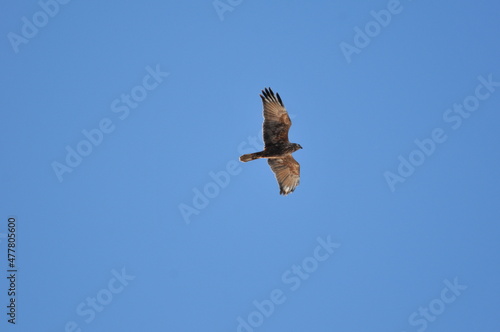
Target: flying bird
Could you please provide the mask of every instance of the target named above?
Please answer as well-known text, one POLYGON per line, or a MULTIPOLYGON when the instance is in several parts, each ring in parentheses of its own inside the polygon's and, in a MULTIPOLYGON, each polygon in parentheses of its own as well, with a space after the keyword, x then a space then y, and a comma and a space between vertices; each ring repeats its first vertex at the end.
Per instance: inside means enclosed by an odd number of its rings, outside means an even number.
POLYGON ((300 180, 300 164, 293 158, 292 153, 303 148, 298 144, 289 142, 288 137, 288 133, 291 126, 291 120, 278 93, 274 93, 271 88, 265 88, 260 96, 263 102, 263 114, 264 118, 263 127, 264 150, 259 152, 249 154, 245 154, 240 157, 240 161, 245 162, 261 158, 267 158, 269 166, 274 173, 280 188, 280 195, 287 195, 294 191, 299 184, 300 180))

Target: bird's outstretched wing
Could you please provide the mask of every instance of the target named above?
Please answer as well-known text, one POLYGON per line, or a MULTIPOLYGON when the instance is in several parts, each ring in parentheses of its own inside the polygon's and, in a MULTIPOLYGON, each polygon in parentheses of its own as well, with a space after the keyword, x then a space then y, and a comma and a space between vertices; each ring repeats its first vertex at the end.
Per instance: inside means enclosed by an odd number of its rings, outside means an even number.
POLYGON ((279 95, 274 93, 270 88, 265 88, 262 92, 261 96, 263 103, 263 114, 264 118, 263 129, 263 136, 265 147, 288 142, 288 132, 291 125, 291 121, 282 101, 279 95))
POLYGON ((276 158, 268 159, 268 163, 275 174, 277 180, 280 187, 280 194, 287 195, 295 190, 295 188, 299 185, 300 181, 300 166, 298 162, 290 154, 282 158, 276 158))

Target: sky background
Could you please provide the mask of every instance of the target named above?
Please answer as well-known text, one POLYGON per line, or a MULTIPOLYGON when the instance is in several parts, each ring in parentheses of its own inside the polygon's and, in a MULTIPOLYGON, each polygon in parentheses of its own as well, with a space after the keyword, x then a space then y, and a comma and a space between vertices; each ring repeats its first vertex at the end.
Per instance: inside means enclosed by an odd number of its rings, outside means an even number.
POLYGON ((493 1, 440 2, 403 0, 398 4, 392 1, 220 1, 219 14, 212 1, 72 2, 41 1, 3 2, 0 6, 1 115, 0 274, 7 276, 7 219, 16 217, 16 326, 7 323, 8 279, 0 278, 0 329, 4 331, 294 331, 500 331, 498 311, 500 260, 500 159, 498 155, 500 112, 500 4, 493 1), (241 164, 238 155, 261 149, 262 104, 258 93, 267 86, 280 94, 294 122, 288 137, 304 147, 293 155, 301 165, 301 183, 295 192, 284 198, 265 160, 241 164), (474 109, 462 117, 452 108, 465 102, 474 109), (411 157, 418 164, 412 171, 399 164, 411 157), (427 155, 420 151, 415 141, 426 142, 427 155), (436 129, 442 142, 428 143, 436 129), (386 173, 401 177, 391 185, 386 173), (80 149, 85 157, 66 156, 80 149), (371 36, 356 36, 367 27, 371 36), (94 145, 83 132, 94 133, 94 145))

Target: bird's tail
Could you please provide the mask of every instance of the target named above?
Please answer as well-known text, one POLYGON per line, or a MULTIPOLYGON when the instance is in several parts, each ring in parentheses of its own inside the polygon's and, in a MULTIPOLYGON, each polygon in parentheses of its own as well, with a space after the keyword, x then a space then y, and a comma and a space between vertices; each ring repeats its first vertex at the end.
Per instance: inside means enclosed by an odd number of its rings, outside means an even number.
POLYGON ((256 152, 258 153, 245 154, 239 157, 241 162, 246 162, 261 158, 262 158, 262 152, 256 152))

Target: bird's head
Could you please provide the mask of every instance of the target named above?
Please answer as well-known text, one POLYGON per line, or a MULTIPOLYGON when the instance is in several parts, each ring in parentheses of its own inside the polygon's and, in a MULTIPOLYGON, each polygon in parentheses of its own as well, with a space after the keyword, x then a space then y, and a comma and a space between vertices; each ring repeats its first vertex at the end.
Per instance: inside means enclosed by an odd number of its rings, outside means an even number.
POLYGON ((303 148, 302 147, 300 144, 294 143, 294 151, 296 151, 303 148))

